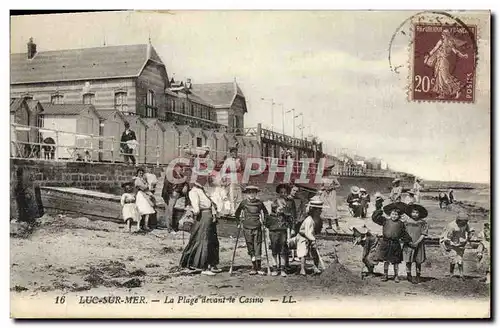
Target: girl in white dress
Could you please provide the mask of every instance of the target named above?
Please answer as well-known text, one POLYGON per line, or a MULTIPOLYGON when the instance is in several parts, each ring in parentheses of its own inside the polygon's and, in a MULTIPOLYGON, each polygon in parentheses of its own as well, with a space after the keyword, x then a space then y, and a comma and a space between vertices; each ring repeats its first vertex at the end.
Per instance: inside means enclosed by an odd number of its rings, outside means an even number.
POLYGON ((311 199, 308 205, 308 216, 303 222, 299 230, 297 237, 297 255, 300 259, 301 263, 300 275, 306 275, 305 266, 306 262, 306 258, 309 254, 313 258, 314 264, 313 271, 314 269, 314 274, 320 274, 321 272, 318 267, 319 261, 319 257, 316 244, 315 234, 321 231, 322 222, 321 217, 322 209, 326 207, 321 199, 316 196, 311 199))
POLYGON ((136 202, 136 198, 133 192, 133 186, 132 182, 127 182, 121 185, 124 190, 124 192, 121 197, 122 214, 123 220, 127 223, 128 231, 131 232, 132 221, 139 221, 139 215, 137 209, 136 202))
MULTIPOLYGON (((154 209, 154 204, 150 198, 151 196, 149 189, 149 185, 144 176, 144 169, 140 168, 137 171, 137 175, 134 180, 134 183, 137 190, 136 199, 136 203, 139 214, 141 218, 144 217, 144 227, 146 230, 149 229, 149 215, 156 213, 154 209)), ((141 222, 142 220, 138 220, 137 227, 140 230, 141 222)))

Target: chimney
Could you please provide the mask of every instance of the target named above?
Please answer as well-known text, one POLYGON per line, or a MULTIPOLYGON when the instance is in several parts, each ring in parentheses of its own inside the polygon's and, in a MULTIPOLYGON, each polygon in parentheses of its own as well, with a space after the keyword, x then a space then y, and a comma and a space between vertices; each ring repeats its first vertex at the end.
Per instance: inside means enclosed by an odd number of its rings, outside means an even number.
POLYGON ((33 39, 34 38, 30 37, 29 42, 27 44, 27 51, 28 59, 32 59, 35 56, 36 52, 36 45, 33 41, 33 39))
POLYGON ((191 78, 187 78, 186 83, 186 87, 189 89, 191 89, 192 85, 191 80, 191 78))

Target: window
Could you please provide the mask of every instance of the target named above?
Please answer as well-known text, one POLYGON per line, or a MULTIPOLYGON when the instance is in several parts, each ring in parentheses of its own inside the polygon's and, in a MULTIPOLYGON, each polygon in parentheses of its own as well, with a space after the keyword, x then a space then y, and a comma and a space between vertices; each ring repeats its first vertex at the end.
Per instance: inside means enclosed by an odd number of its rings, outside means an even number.
POLYGON ((150 90, 148 90, 147 98, 146 103, 147 106, 156 107, 155 96, 154 91, 150 90))
POLYGON ((146 117, 151 117, 156 118, 157 116, 157 109, 152 107, 147 106, 146 109, 146 117))
POLYGON ((116 92, 115 94, 115 98, 114 102, 115 106, 115 110, 117 110, 123 112, 128 112, 127 97, 127 93, 125 92, 116 92))
POLYGON ((183 101, 181 104, 181 113, 184 114, 185 114, 185 104, 183 101))
POLYGON ((202 147, 202 139, 201 137, 197 137, 196 140, 196 146, 198 147, 202 147))
POLYGON ((29 95, 27 95, 22 98, 27 101, 29 100, 33 100, 33 96, 29 95))
POLYGON ((195 115, 194 112, 194 105, 192 104, 190 104, 190 114, 188 115, 194 116, 195 115))
POLYGON ((92 104, 92 105, 94 104, 95 96, 94 94, 88 93, 83 95, 83 104, 92 104))
POLYGON ((51 103, 54 104, 63 104, 63 95, 53 95, 51 98, 51 103))

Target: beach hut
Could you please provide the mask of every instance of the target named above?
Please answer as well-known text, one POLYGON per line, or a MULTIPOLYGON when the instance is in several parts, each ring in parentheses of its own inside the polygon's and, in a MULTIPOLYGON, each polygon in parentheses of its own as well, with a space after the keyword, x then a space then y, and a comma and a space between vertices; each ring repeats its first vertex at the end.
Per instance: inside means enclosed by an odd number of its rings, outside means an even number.
POLYGON ((247 143, 244 137, 240 136, 235 136, 236 141, 237 139, 238 147, 238 152, 240 157, 245 161, 248 155, 247 143))
POLYGON ((146 132, 146 124, 143 119, 138 116, 134 115, 124 115, 125 119, 130 125, 130 129, 135 132, 139 146, 135 149, 134 154, 136 158, 136 163, 144 163, 145 159, 146 132))
POLYGON ((226 133, 220 132, 215 132, 216 142, 216 159, 217 161, 221 161, 227 153, 228 149, 228 142, 227 138, 226 133))
POLYGON ((203 130, 203 133, 206 137, 204 146, 205 145, 209 146, 211 151, 210 154, 211 158, 215 160, 217 157, 216 158, 217 152, 216 154, 217 145, 217 141, 214 130, 203 130))
POLYGON ((179 140, 180 138, 179 145, 180 147, 184 147, 186 146, 192 148, 190 147, 196 146, 193 141, 194 139, 195 134, 192 129, 192 128, 186 125, 180 125, 179 127, 178 125, 179 133, 179 140))
POLYGON ((56 148, 56 158, 67 159, 75 159, 77 154, 83 155, 85 151, 88 151, 93 161, 98 159, 99 139, 99 125, 101 118, 93 105, 87 104, 42 104, 43 110, 43 128, 57 130, 54 139, 54 133, 44 130, 41 134, 43 139, 50 136, 55 140, 56 144, 60 146, 56 148))
POLYGON ((10 125, 11 135, 11 156, 18 157, 25 157, 25 149, 29 148, 28 145, 30 133, 30 130, 25 127, 29 125, 29 117, 30 112, 26 101, 20 98, 16 98, 11 100, 10 105, 10 119, 11 127, 10 125), (18 124, 24 127, 18 127, 13 124, 18 124))
POLYGON ((193 139, 192 146, 196 147, 200 147, 205 145, 206 143, 206 136, 204 132, 205 131, 200 128, 192 128, 193 134, 193 139))
POLYGON ((124 130, 124 125, 126 121, 125 116, 121 112, 117 111, 100 111, 99 113, 103 118, 101 134, 103 140, 102 143, 101 156, 101 160, 109 162, 119 161, 124 158, 119 154, 120 150, 120 143, 121 135, 124 130))
POLYGON ((144 118, 147 127, 146 132, 146 157, 145 159, 146 163, 155 164, 162 164, 163 160, 164 138, 165 127, 160 123, 158 119, 152 118, 144 118))
POLYGON ((163 162, 165 164, 171 163, 169 162, 180 155, 180 130, 178 126, 173 122, 161 122, 165 129, 164 136, 163 162))

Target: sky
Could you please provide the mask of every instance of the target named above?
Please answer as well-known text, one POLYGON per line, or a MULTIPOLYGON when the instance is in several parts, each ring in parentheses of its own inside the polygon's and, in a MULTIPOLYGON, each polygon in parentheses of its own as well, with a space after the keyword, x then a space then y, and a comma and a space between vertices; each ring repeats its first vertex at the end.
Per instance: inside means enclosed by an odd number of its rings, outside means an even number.
MULTIPOLYGON (((408 172, 427 179, 478 182, 490 182, 490 43, 488 15, 469 12, 467 17, 479 25, 478 49, 479 53, 476 82, 476 102, 472 104, 425 102, 409 102, 407 96, 409 49, 410 38, 399 33, 392 43, 391 56, 393 64, 401 67, 398 74, 391 70, 388 59, 390 40, 398 27, 414 12, 340 11, 167 11, 161 12, 134 12, 48 15, 11 17, 11 53, 26 52, 28 37, 33 37, 39 51, 103 46, 104 41, 109 45, 148 43, 149 38, 166 66, 169 76, 179 80, 191 78, 193 83, 224 82, 236 80, 246 96, 248 113, 245 117, 245 127, 254 127, 259 123, 281 132, 283 121, 287 135, 293 133, 292 112, 282 117, 282 106, 285 111, 295 109, 295 114, 303 113, 306 136, 311 132, 322 140, 327 152, 335 154, 344 149, 363 156, 383 158, 392 169, 408 172), (276 103, 272 112, 271 99, 276 103)), ((295 128, 296 136, 300 136, 300 130, 295 128)))

